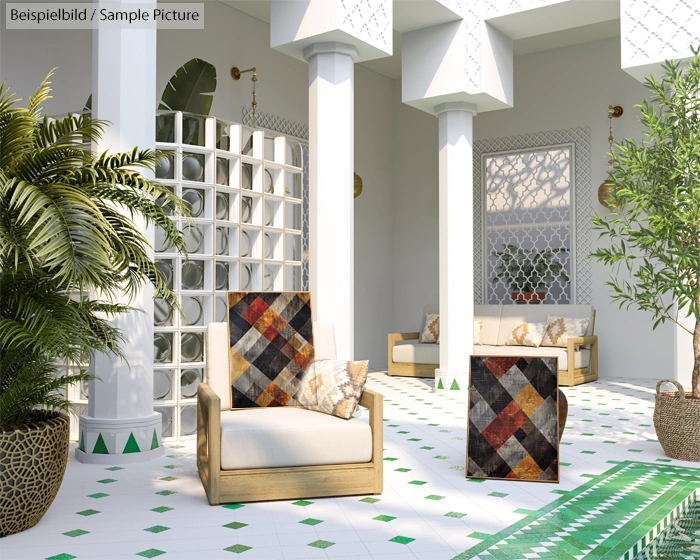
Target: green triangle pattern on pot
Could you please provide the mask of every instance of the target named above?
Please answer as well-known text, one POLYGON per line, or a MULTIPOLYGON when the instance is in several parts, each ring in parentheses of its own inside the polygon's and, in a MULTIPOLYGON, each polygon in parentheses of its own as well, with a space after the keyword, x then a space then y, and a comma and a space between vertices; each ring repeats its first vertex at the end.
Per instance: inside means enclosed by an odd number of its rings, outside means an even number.
POLYGON ((440 389, 444 389, 443 382, 442 384, 442 379, 439 379, 438 382, 437 388, 440 389))
POLYGON ((140 449, 134 437, 133 433, 130 433, 129 437, 123 451, 124 454, 131 453, 139 453, 140 449))
POLYGON ((101 434, 98 434, 98 437, 92 452, 94 454, 110 454, 103 439, 101 434))
POLYGON ((451 386, 450 385, 450 390, 460 390, 460 388, 458 384, 457 383, 456 378, 454 381, 453 379, 451 386))
POLYGON ((157 449, 159 447, 157 435, 156 430, 154 429, 152 441, 151 446, 151 450, 157 449))

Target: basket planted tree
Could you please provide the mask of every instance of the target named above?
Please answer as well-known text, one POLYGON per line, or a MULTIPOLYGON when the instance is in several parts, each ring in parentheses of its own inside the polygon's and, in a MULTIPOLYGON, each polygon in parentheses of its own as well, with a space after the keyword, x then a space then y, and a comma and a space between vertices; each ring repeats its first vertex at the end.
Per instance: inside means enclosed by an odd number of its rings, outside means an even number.
POLYGON ((678 394, 657 392, 655 423, 660 441, 669 455, 700 462, 700 47, 692 49, 693 55, 686 63, 668 62, 664 64, 664 75, 660 82, 650 77, 645 83, 651 95, 638 106, 643 132, 643 140, 626 139, 614 146, 609 180, 613 183, 612 196, 615 206, 609 216, 594 215, 593 225, 610 244, 592 253, 592 257, 614 267, 615 275, 607 284, 612 289, 612 299, 627 308, 634 306, 653 315, 653 328, 669 320, 692 335, 694 361, 691 392, 685 393, 677 382, 678 394), (679 450, 668 452, 674 444, 664 441, 663 422, 669 423, 669 430, 679 442, 679 450), (695 319, 694 329, 685 328, 679 312, 695 319), (678 403, 673 411, 669 403, 678 403))
POLYGON ((53 500, 63 477, 68 451, 69 403, 65 396, 66 385, 90 378, 84 373, 72 373, 65 363, 85 363, 93 352, 112 352, 120 356, 121 335, 108 319, 131 309, 117 302, 123 293, 133 294, 147 283, 154 283, 157 296, 172 302, 174 297, 150 257, 146 239, 132 218, 141 217, 147 225, 157 224, 178 250, 185 251, 182 236, 165 213, 163 204, 180 211, 183 204, 168 189, 144 177, 140 171, 154 169, 158 155, 151 150, 95 154, 88 149, 91 141, 98 140, 107 123, 76 114, 50 121, 42 113, 42 105, 50 96, 49 82, 45 80, 24 107, 17 107, 18 100, 2 82, 0 95, 0 500, 3 512, 0 522, 0 536, 18 532, 36 524, 53 500), (23 478, 33 467, 23 463, 25 456, 45 458, 44 464, 36 463, 30 480, 23 478), (43 451, 35 447, 48 444, 43 451))

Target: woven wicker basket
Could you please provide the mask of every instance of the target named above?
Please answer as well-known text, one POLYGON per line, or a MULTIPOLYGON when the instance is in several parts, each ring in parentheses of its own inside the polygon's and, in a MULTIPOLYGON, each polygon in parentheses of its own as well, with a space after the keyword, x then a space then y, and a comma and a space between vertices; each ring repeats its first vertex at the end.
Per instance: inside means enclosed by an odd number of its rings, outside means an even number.
POLYGON ((55 413, 40 413, 39 418, 30 423, 0 432, 0 523, 0 536, 5 536, 23 531, 37 524, 46 512, 56 496, 64 476, 68 457, 70 421, 67 416, 55 413))
POLYGON ((658 439, 667 456, 676 459, 688 461, 700 461, 700 399, 692 398, 692 392, 684 392, 683 388, 676 380, 663 380, 658 382, 656 389, 654 417, 654 424, 658 439), (676 386, 678 392, 660 392, 660 388, 663 383, 670 383, 676 386))

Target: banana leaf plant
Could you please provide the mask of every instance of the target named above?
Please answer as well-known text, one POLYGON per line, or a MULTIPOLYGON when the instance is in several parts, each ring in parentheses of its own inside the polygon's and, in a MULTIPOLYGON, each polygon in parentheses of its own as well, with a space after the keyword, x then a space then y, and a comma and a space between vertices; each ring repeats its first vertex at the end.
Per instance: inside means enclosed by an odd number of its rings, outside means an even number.
POLYGON ((116 301, 123 294, 131 296, 147 283, 154 284, 156 296, 175 305, 175 297, 150 256, 147 240, 134 218, 142 218, 147 226, 158 225, 175 248, 185 253, 183 237, 166 213, 166 207, 184 213, 183 202, 165 186, 145 177, 141 171, 154 170, 159 155, 151 150, 96 154, 84 143, 98 140, 108 124, 85 115, 71 115, 55 120, 44 117, 42 105, 50 96, 50 74, 23 108, 16 105, 21 101, 2 83, 0 90, 0 302, 0 429, 29 423, 39 408, 68 412, 69 404, 61 390, 69 384, 90 378, 86 373, 74 373, 56 364, 84 362, 92 352, 112 352, 121 356, 122 335, 108 319, 131 308, 116 301))

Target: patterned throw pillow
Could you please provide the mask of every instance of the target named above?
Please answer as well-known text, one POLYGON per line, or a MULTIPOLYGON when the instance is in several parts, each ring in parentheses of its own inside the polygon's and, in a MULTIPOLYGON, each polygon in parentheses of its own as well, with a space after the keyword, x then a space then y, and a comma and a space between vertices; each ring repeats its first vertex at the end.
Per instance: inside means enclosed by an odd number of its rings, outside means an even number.
POLYGON ((439 337, 439 332, 440 328, 439 323, 439 314, 433 313, 429 313, 426 317, 425 324, 421 333, 419 341, 421 343, 436 343, 439 337))
POLYGON ((519 323, 513 328, 507 339, 505 344, 510 345, 539 347, 541 344, 546 331, 547 323, 519 323))
POLYGON ((547 330, 541 344, 543 346, 567 347, 569 337, 580 337, 585 335, 591 318, 565 318, 554 316, 548 316, 547 323, 547 330))
MULTIPOLYGON (((473 342, 474 345, 481 345, 481 330, 483 325, 483 321, 479 320, 480 321, 474 321, 473 327, 474 331, 473 342)), ((440 344, 440 338, 438 334, 437 344, 440 344)))
POLYGON ((348 420, 354 412, 367 379, 369 362, 365 360, 356 362, 340 360, 317 360, 312 363, 302 379, 301 389, 296 396, 296 403, 303 408, 336 416, 348 420))

